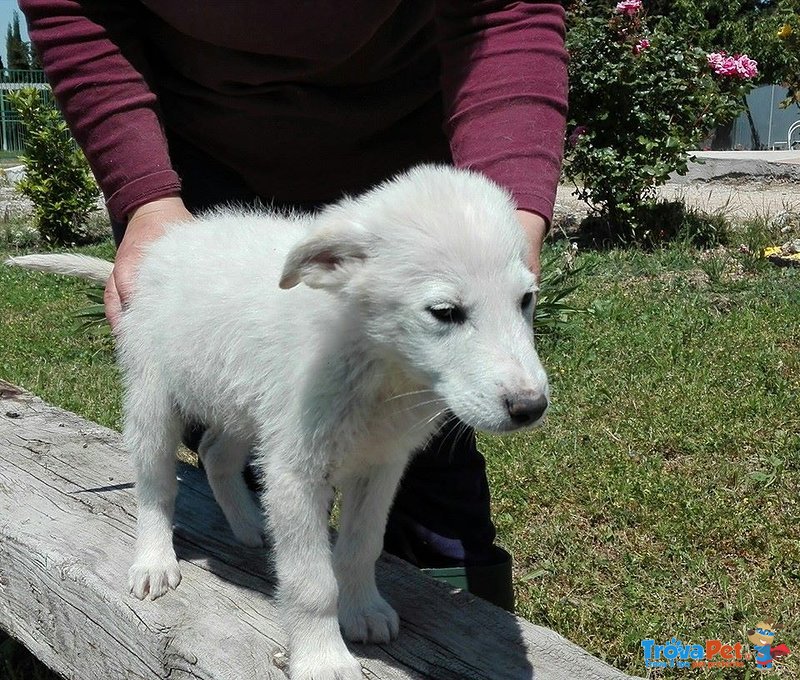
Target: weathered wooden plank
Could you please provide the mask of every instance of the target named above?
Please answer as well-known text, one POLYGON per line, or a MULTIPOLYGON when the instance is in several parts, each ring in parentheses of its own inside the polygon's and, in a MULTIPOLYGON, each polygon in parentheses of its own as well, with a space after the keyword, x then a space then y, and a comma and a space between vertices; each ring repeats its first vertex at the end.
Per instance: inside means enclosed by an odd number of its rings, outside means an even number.
MULTIPOLYGON (((135 518, 132 473, 123 454, 119 434, 96 425, 0 382, 0 624, 45 662, 68 678, 110 680, 126 678, 196 678, 220 680, 284 679, 284 634, 272 598, 273 581, 267 552, 237 545, 212 497, 202 473, 189 466, 179 466, 181 482, 176 514, 176 546, 184 577, 179 589, 154 602, 141 602, 127 595, 126 574, 133 550, 135 518)), ((402 561, 386 556, 379 563, 379 587, 402 617, 401 639, 389 645, 351 646, 363 664, 366 677, 390 680, 425 678, 448 680, 524 679, 559 680, 579 678, 613 680, 629 677, 598 660, 555 633, 508 614, 464 592, 456 592, 424 576, 402 561)))

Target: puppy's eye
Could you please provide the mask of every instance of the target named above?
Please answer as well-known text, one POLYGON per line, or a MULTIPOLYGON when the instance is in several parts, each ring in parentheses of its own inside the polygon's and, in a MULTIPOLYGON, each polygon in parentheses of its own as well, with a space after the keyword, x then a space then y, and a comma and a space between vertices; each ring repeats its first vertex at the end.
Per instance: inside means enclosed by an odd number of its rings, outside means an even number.
POLYGON ((435 318, 442 323, 455 324, 463 324, 466 320, 466 313, 464 309, 456 305, 443 305, 428 306, 428 312, 435 318))
POLYGON ((523 310, 526 310, 530 305, 532 301, 533 297, 533 292, 526 292, 521 299, 520 305, 523 310))

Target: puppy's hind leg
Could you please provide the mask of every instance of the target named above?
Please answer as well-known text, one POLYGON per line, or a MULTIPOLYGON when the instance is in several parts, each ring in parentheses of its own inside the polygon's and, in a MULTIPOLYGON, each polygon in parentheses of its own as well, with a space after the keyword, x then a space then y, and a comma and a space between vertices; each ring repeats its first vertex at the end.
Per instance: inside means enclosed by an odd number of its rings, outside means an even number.
POLYGON ((265 520, 262 512, 246 485, 242 473, 250 455, 250 445, 221 432, 206 430, 198 447, 198 454, 205 468, 209 484, 236 538, 245 545, 255 547, 264 545, 265 520))
POLYGON ((340 528, 334 551, 334 563, 339 589, 338 618, 345 637, 353 641, 385 643, 397 637, 399 632, 399 616, 379 593, 375 581, 375 563, 381 552, 387 517, 406 463, 407 456, 390 464, 374 466, 365 470, 358 476, 349 479, 341 485, 342 501, 340 528))
POLYGON ((129 571, 129 585, 132 594, 139 599, 155 599, 180 584, 181 576, 173 545, 173 518, 177 484, 175 466, 175 453, 180 437, 182 422, 165 391, 155 388, 150 381, 142 380, 129 386, 125 396, 123 437, 136 473, 137 507, 137 537, 134 563, 129 571))

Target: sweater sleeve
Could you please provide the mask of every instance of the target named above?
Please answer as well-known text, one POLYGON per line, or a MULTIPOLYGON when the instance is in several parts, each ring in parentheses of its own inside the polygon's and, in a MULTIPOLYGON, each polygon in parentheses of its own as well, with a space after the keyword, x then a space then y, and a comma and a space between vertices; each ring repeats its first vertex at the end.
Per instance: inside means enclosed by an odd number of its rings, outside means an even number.
POLYGON ((122 222, 131 211, 150 200, 176 194, 180 188, 179 178, 171 167, 166 139, 158 116, 156 97, 147 82, 147 62, 139 40, 138 3, 131 0, 20 0, 20 6, 26 16, 31 39, 39 54, 59 105, 77 141, 84 151, 103 192, 112 218, 122 222))
POLYGON ((445 110, 445 126, 455 164, 480 171, 511 191, 519 207, 539 214, 549 221, 552 217, 562 158, 567 104, 567 56, 564 44, 564 9, 556 2, 505 2, 497 0, 439 0, 436 14, 442 65, 442 86, 445 110))

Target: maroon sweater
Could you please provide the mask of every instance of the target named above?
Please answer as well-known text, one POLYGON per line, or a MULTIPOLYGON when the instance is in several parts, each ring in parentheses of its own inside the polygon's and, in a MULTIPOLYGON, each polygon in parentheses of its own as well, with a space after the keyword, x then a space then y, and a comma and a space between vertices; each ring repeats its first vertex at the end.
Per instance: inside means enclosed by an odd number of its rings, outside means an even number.
POLYGON ((104 193, 112 216, 120 220, 145 202, 179 192, 180 180, 170 164, 167 138, 180 137, 237 172, 257 194, 287 202, 319 202, 362 189, 417 161, 450 159, 460 166, 477 169, 513 191, 519 206, 550 219, 560 169, 567 94, 563 9, 556 2, 501 2, 497 0, 351 0, 347 2, 273 0, 20 0, 31 34, 66 119, 87 156, 104 193))

